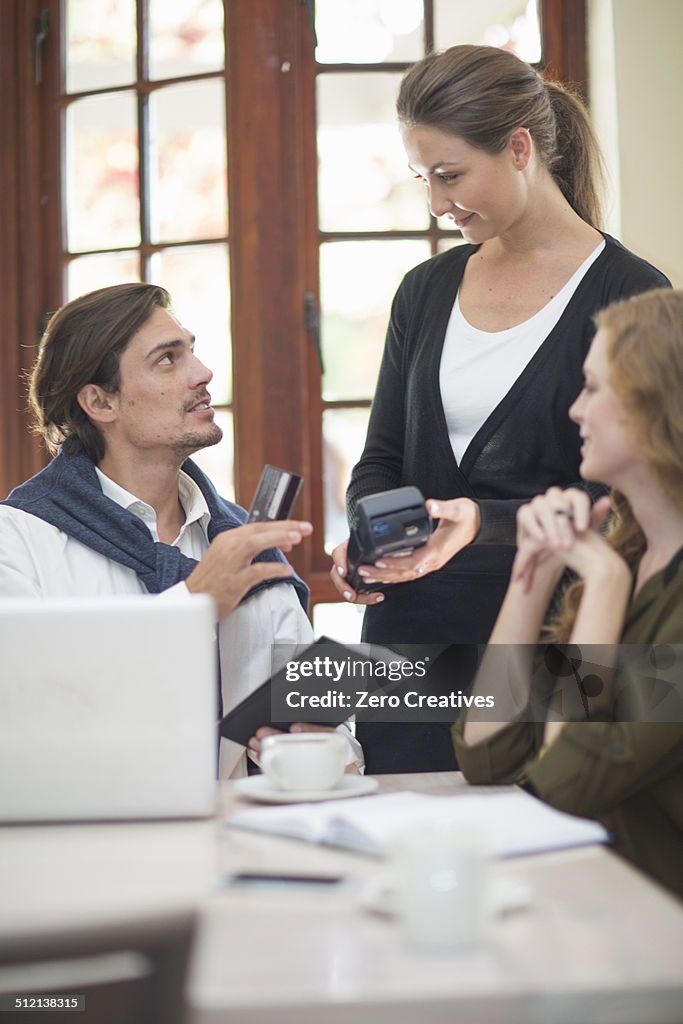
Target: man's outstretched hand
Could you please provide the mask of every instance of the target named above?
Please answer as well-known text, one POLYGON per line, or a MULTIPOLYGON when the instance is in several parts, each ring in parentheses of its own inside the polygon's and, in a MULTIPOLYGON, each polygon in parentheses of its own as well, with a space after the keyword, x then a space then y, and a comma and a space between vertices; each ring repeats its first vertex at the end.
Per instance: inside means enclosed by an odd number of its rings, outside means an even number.
POLYGON ((286 520, 274 522, 247 524, 221 533, 212 541, 204 555, 185 582, 189 592, 209 594, 216 602, 219 620, 223 619, 235 608, 250 589, 265 580, 291 577, 293 571, 290 565, 274 561, 253 563, 254 557, 265 550, 277 547, 284 551, 289 551, 311 533, 314 527, 308 522, 286 520))

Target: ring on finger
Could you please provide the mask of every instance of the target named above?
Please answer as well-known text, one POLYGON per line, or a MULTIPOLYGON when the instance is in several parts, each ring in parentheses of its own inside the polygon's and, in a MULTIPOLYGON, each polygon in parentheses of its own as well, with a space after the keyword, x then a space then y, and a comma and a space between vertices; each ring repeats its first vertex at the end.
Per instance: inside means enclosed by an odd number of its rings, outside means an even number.
POLYGON ((563 508, 558 508, 554 510, 554 514, 558 516, 563 516, 570 520, 574 520, 574 514, 572 510, 563 508))

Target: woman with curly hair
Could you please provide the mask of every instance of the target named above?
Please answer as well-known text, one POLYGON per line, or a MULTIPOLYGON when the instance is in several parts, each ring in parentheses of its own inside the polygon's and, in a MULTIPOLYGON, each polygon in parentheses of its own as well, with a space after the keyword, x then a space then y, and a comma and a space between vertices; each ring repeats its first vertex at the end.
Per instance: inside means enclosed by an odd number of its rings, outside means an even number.
MULTIPOLYGON (((517 553, 510 583, 475 684, 475 691, 495 696, 497 723, 471 713, 452 729, 459 764, 469 781, 479 783, 521 782, 542 799, 567 812, 602 820, 613 835, 617 851, 683 896, 683 722, 680 710, 683 628, 683 291, 658 290, 611 305, 596 317, 597 333, 584 364, 585 386, 569 411, 581 434, 581 477, 608 482, 613 493, 592 505, 585 490, 552 488, 521 508, 517 517, 517 553), (539 637, 573 645, 567 657, 592 657, 600 666, 588 694, 582 692, 571 716, 549 715, 545 722, 528 713, 533 697, 533 650, 539 637), (662 664, 676 692, 669 721, 647 699, 662 664), (567 568, 577 576, 564 595, 557 613, 546 619, 556 587, 567 568)), ((452 515, 451 503, 443 503, 442 515, 452 515)))

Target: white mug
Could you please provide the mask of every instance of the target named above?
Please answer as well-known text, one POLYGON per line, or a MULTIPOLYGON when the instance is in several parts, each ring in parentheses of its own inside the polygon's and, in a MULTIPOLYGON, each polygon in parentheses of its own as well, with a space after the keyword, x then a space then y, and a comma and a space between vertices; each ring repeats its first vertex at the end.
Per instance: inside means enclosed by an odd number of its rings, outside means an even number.
POLYGON ((338 784, 345 770, 348 748, 343 736, 335 732, 290 733, 266 737, 262 742, 260 761, 263 772, 278 789, 290 791, 315 791, 332 789, 338 784))
POLYGON ((463 950, 477 946, 486 938, 490 916, 490 902, 487 897, 489 874, 488 845, 481 833, 472 826, 436 822, 418 831, 398 837, 394 849, 394 870, 397 889, 396 908, 406 939, 411 945, 425 949, 463 950))

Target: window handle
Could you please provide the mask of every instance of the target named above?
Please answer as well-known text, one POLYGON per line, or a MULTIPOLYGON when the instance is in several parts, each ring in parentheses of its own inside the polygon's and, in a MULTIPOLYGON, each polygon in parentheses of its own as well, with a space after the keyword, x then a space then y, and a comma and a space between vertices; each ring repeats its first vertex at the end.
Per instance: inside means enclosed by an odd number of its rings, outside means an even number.
POLYGON ((313 291, 306 291, 304 295, 304 319, 305 329, 310 333, 315 347, 318 360, 320 367, 321 375, 324 374, 324 368, 321 341, 320 318, 319 311, 313 291))
POLYGON ((299 0, 300 6, 306 7, 309 15, 309 18, 313 35, 314 47, 317 47, 318 43, 315 25, 315 0, 299 0))
POLYGON ((34 81, 36 85, 40 85, 42 81, 42 57, 43 47, 48 38, 49 32, 49 13, 48 8, 42 7, 38 13, 35 21, 34 30, 34 38, 33 42, 34 48, 34 81))

